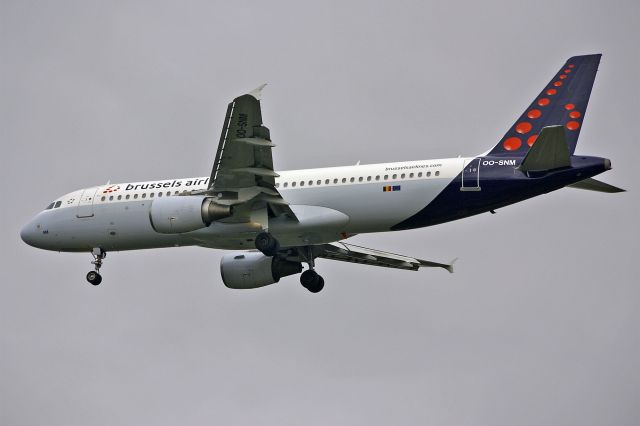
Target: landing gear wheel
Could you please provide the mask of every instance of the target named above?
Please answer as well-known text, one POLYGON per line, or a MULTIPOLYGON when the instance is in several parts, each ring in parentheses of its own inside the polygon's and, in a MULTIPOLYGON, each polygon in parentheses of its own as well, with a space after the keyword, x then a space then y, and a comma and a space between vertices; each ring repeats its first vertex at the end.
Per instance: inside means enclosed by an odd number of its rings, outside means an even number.
POLYGON ((311 286, 307 287, 308 290, 312 293, 317 293, 321 291, 323 289, 324 285, 324 279, 319 275, 316 277, 318 278, 315 283, 311 286))
POLYGON ((86 278, 88 282, 95 286, 99 285, 101 283, 102 279, 101 275, 97 272, 95 271, 91 271, 87 273, 86 278))
POLYGON ((272 257, 277 254, 279 248, 279 244, 276 238, 275 238, 270 234, 266 232, 262 232, 256 236, 255 240, 255 244, 256 248, 260 251, 266 256, 272 257))
POLYGON ((303 287, 307 288, 311 293, 317 293, 323 289, 324 285, 324 279, 320 275, 315 272, 315 270, 310 269, 303 272, 300 277, 300 281, 303 287))

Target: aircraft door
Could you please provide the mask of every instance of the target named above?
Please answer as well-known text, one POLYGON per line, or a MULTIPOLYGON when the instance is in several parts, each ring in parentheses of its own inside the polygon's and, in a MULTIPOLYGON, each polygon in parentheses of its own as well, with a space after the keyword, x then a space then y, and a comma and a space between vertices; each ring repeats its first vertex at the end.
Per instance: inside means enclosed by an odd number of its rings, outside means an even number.
POLYGON ((99 187, 92 187, 84 190, 79 200, 77 208, 76 216, 79 218, 94 217, 94 208, 93 204, 99 187))
POLYGON ((461 180, 461 184, 460 191, 481 191, 480 184, 480 167, 481 159, 482 158, 478 157, 469 162, 464 168, 462 172, 461 180))

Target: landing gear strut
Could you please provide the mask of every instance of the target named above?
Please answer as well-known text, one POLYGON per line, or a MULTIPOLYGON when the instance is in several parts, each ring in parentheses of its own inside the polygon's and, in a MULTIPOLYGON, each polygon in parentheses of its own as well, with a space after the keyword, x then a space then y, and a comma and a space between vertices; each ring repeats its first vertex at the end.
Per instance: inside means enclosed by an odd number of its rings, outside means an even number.
POLYGON ((94 248, 92 252, 94 259, 91 263, 94 265, 94 271, 87 272, 86 278, 88 282, 95 286, 99 285, 101 283, 102 279, 101 275, 100 275, 99 271, 102 265, 103 261, 106 256, 106 252, 100 248, 94 248))
POLYGON ((303 272, 300 277, 300 281, 303 287, 313 293, 318 293, 323 289, 324 285, 324 281, 323 277, 318 274, 315 270, 314 258, 311 247, 306 247, 307 251, 304 255, 308 264, 309 264, 309 269, 303 272))
POLYGON ((256 236, 255 240, 255 244, 256 248, 260 251, 266 256, 272 257, 276 255, 280 246, 276 238, 267 232, 262 232, 256 236))

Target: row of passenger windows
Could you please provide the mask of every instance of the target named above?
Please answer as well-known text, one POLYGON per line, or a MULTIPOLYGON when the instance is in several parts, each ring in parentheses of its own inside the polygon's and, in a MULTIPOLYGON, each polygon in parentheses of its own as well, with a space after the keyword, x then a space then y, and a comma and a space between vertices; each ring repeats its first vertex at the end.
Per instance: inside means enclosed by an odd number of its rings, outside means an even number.
MULTIPOLYGON (((143 198, 143 199, 147 197, 147 193, 139 194, 130 194, 114 196, 102 196, 101 201, 106 201, 108 197, 109 201, 126 199, 124 200, 143 198)), ((390 175, 377 175, 374 177, 370 176, 364 177, 358 177, 356 181, 361 182, 367 181, 367 182, 384 180, 385 181, 389 180, 390 175)), ((291 187, 302 186, 308 185, 313 187, 314 183, 313 179, 308 181, 291 182, 291 187)), ((328 185, 332 182, 334 184, 343 183, 347 183, 347 178, 338 179, 337 177, 332 180, 330 179, 324 179, 324 184, 328 185)), ((166 191, 166 193, 160 192, 157 193, 157 197, 167 196, 171 196, 171 191, 166 191)), ((60 201, 58 201, 55 206, 54 206, 53 202, 47 209, 60 206, 60 201)), ((319 179, 315 181, 315 185, 322 185, 323 180, 319 179)), ((404 179, 407 178, 407 174, 403 173, 399 175, 400 179, 404 179)), ((409 173, 408 178, 412 178, 416 177, 415 173, 409 173)), ((423 177, 423 172, 417 173, 417 179, 423 177)), ((286 189, 289 185, 289 182, 284 182, 282 186, 286 189)), ((394 174, 390 177, 394 180, 398 178, 398 174, 394 174)), ((153 198, 156 194, 155 192, 149 193, 149 198, 153 198)), ((356 178, 354 177, 349 178, 349 182, 354 183, 356 178)), ((429 171, 424 174, 427 177, 431 177, 431 171, 429 171)), ((435 177, 440 175, 440 171, 435 171, 434 173, 435 177)), ((172 195, 178 195, 181 191, 175 191, 172 195)), ((280 183, 276 183, 276 188, 280 187, 280 183)))
MULTIPOLYGON (((357 178, 357 182, 362 182, 380 181, 381 179, 381 175, 377 175, 374 177, 370 176, 357 178)), ((325 185, 342 183, 347 183, 347 177, 340 179, 336 178, 332 179, 334 180, 328 179, 323 180, 325 185)), ((306 181, 302 180, 298 182, 291 182, 291 187, 302 186, 310 186, 315 185, 313 180, 306 181)), ((352 183, 356 182, 356 177, 351 177, 348 181, 352 183)), ((319 179, 315 181, 316 185, 322 185, 323 181, 319 179)), ((400 179, 404 179, 407 178, 406 173, 400 174, 400 179)), ((389 180, 389 175, 382 176, 383 181, 389 180)), ((284 182, 282 186, 285 188, 289 187, 289 182, 284 182)), ((394 174, 390 177, 394 180, 398 178, 398 174, 394 174)), ((414 178, 416 174, 412 173, 409 173, 408 178, 414 178)), ((423 172, 419 172, 416 177, 423 178, 423 172)), ((431 177, 431 171, 427 171, 425 175, 427 177, 431 177)), ((440 171, 435 171, 434 173, 435 177, 440 175, 440 171)), ((280 183, 276 183, 276 188, 280 187, 280 183)))
MULTIPOLYGON (((119 200, 126 199, 124 200, 143 198, 143 199, 147 197, 147 193, 142 193, 141 195, 137 194, 126 194, 125 196, 119 195, 116 197, 112 195, 108 197, 108 201, 112 201, 115 199, 119 200)), ((172 191, 166 191, 166 193, 160 192, 156 193, 158 197, 162 197, 163 195, 170 196, 172 191)), ((155 196, 155 192, 151 192, 149 195, 149 198, 153 198, 155 196)), ((107 197, 102 195, 101 201, 106 201, 107 197)), ((175 191, 173 195, 178 195, 181 191, 175 191)))

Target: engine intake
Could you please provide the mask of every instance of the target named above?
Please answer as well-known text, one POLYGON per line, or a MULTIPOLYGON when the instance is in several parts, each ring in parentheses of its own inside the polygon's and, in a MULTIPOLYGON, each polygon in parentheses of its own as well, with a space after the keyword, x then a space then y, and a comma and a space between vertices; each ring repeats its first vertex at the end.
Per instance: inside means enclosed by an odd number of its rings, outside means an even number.
POLYGON ((278 282, 283 277, 299 273, 302 271, 302 264, 299 262, 288 261, 277 257, 268 257, 259 252, 241 252, 237 253, 230 253, 223 256, 220 265, 221 275, 224 283, 228 288, 237 289, 249 289, 258 288, 278 282))
POLYGON ((231 206, 217 204, 213 198, 202 196, 173 196, 175 197, 156 198, 152 203, 149 214, 151 225, 157 233, 171 234, 189 232, 209 226, 212 222, 226 218, 231 216, 233 212, 231 206))

